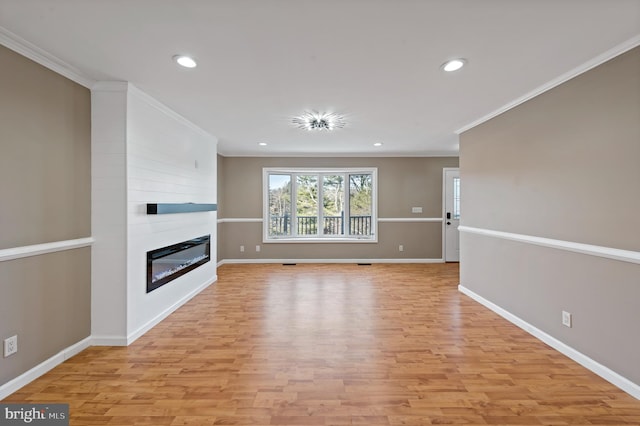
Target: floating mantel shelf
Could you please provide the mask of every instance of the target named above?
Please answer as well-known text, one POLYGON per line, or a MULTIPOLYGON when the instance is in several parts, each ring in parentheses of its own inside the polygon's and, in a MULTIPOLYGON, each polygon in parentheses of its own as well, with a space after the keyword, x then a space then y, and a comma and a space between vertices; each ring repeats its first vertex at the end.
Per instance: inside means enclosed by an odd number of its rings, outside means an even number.
POLYGON ((186 203, 147 203, 147 214, 151 214, 155 215, 162 214, 187 213, 194 212, 217 211, 217 204, 186 203))

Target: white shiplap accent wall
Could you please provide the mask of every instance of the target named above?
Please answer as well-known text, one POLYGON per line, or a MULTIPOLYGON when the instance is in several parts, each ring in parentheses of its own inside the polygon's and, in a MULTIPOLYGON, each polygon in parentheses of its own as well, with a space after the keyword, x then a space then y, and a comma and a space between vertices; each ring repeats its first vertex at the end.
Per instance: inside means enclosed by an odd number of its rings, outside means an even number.
POLYGON ((216 203, 216 170, 217 142, 215 138, 128 83, 124 82, 98 82, 92 89, 92 233, 95 239, 92 256, 92 343, 98 345, 127 345, 133 341, 216 279, 216 212, 160 215, 146 215, 146 204, 158 202, 177 203, 183 202, 216 203), (150 293, 146 294, 146 251, 211 233, 211 261, 150 293))
POLYGON ((95 241, 92 248, 92 293, 91 321, 92 336, 96 336, 103 341, 111 341, 126 337, 126 288, 127 272, 126 229, 127 225, 126 208, 126 132, 127 82, 103 82, 92 87, 92 143, 91 153, 92 171, 92 207, 91 211, 92 235, 95 241))
POLYGON ((158 103, 137 89, 131 88, 128 97, 127 131, 128 243, 128 339, 133 340, 162 318, 167 311, 177 308, 176 302, 212 283, 216 278, 216 244, 217 212, 206 212, 160 215, 146 215, 146 203, 164 202, 169 203, 193 202, 198 203, 216 203, 216 172, 217 140, 158 103), (207 234, 211 235, 211 261, 150 293, 146 294, 146 252, 151 250, 207 234))

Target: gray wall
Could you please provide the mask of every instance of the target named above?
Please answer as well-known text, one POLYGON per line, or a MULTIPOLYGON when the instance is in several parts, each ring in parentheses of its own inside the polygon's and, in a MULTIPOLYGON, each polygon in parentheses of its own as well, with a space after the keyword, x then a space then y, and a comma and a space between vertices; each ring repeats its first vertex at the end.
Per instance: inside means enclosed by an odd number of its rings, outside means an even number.
MULTIPOLYGON (((447 167, 458 167, 458 158, 453 157, 387 158, 284 158, 262 157, 228 157, 218 156, 218 182, 219 218, 262 218, 262 167, 378 167, 378 218, 440 218, 442 214, 442 168, 447 167), (412 206, 423 206, 423 213, 414 215, 411 211, 412 206)), ((327 243, 317 244, 295 243, 262 243, 262 223, 221 222, 218 228, 219 241, 218 250, 219 260, 241 259, 442 259, 441 222, 378 222, 378 243, 327 243), (261 245, 262 251, 255 252, 255 245, 261 245), (246 250, 243 254, 239 250, 240 245, 244 245, 246 250), (398 245, 404 245, 404 252, 399 252, 398 245)))
MULTIPOLYGON (((640 48, 635 48, 461 135, 460 159, 462 202, 462 226, 534 236, 640 252, 640 79, 640 48)), ((636 383, 640 385, 640 341, 637 337, 640 322, 640 265, 464 232, 461 236, 461 284, 476 293, 636 383), (573 313, 573 328, 561 326, 561 310, 573 313)))
MULTIPOLYGON (((91 187, 90 168, 90 94, 89 90, 5 48, 0 46, 0 226, 0 249, 88 237, 91 231, 90 214, 91 187)), ((19 352, 13 356, 0 359, 0 386, 67 347, 89 336, 90 332, 90 247, 66 251, 0 262, 0 341, 17 333, 19 352)))

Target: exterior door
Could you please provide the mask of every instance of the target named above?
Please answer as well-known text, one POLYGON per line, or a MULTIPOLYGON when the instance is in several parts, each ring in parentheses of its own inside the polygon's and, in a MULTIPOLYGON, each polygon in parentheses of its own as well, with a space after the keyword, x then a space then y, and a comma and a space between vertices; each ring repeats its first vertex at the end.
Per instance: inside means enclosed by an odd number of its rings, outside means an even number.
POLYGON ((460 180, 458 168, 446 168, 443 170, 444 192, 444 218, 443 216, 444 224, 444 250, 443 250, 445 262, 459 262, 459 233, 458 229, 460 218, 460 180))

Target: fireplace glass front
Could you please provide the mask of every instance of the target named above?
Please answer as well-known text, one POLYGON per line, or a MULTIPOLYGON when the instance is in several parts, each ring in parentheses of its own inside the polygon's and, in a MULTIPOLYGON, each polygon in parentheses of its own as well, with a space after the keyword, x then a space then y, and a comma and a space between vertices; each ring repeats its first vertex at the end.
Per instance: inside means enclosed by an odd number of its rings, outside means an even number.
POLYGON ((206 235, 201 237, 196 238, 172 245, 147 252, 147 293, 148 293, 173 280, 205 263, 210 261, 210 235, 206 235))

